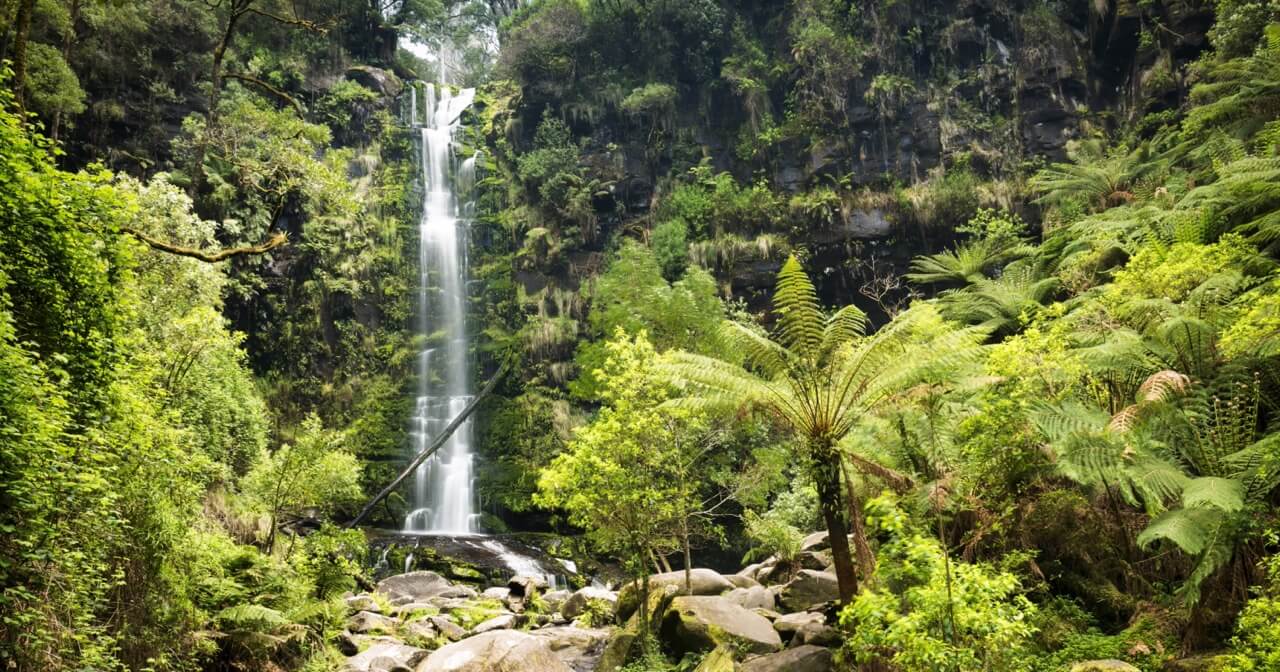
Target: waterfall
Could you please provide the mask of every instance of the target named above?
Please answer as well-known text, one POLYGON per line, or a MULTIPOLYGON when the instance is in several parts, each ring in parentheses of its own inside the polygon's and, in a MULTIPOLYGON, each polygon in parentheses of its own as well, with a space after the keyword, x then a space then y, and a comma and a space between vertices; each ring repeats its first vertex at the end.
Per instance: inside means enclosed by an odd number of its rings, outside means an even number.
MULTIPOLYGON (((411 434, 413 455, 423 450, 460 413, 472 398, 469 359, 469 339, 465 321, 467 305, 466 259, 468 215, 474 209, 465 203, 474 183, 474 158, 455 166, 455 135, 460 127, 460 117, 473 100, 474 89, 463 89, 455 95, 449 86, 424 85, 421 121, 418 117, 417 87, 411 89, 409 121, 419 141, 423 204, 419 228, 420 237, 419 328, 426 346, 417 359, 418 388, 411 434)), ((472 422, 464 422, 441 448, 415 472, 411 510, 404 522, 405 532, 463 535, 479 532, 473 469, 472 422)))

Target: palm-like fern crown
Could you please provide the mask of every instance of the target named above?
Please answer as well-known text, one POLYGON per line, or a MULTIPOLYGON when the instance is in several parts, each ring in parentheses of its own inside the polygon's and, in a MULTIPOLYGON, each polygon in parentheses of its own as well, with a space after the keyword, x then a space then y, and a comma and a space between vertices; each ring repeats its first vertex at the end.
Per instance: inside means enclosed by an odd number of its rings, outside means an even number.
POLYGON ((938 324, 922 329, 926 314, 936 319, 936 313, 924 308, 909 311, 872 336, 866 334, 866 315, 853 305, 828 313, 821 309, 814 286, 794 256, 781 269, 774 298, 775 329, 772 339, 752 326, 726 321, 723 335, 744 354, 745 367, 682 351, 669 354, 664 365, 677 383, 691 393, 679 403, 750 405, 766 407, 816 449, 829 450, 867 413, 889 397, 917 383, 954 370, 978 355, 978 330, 945 328, 938 324), (929 357, 906 355, 917 351, 930 353, 929 357))

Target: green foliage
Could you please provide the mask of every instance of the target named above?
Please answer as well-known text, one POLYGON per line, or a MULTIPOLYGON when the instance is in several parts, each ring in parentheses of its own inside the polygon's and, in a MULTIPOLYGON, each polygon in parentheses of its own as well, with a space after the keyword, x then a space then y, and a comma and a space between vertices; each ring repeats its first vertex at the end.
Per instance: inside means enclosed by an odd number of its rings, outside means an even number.
MULTIPOLYGON (((625 241, 605 272, 598 277, 590 293, 591 309, 589 320, 592 335, 601 340, 621 329, 630 334, 645 330, 654 346, 661 350, 676 348, 705 353, 726 353, 717 337, 716 326, 724 314, 724 307, 717 295, 715 284, 709 274, 697 268, 687 270, 682 279, 670 284, 664 280, 654 252, 632 241, 625 241)), ((579 378, 570 385, 570 390, 577 396, 590 399, 598 394, 599 385, 594 372, 605 360, 607 347, 602 340, 581 342, 575 358, 580 370, 579 378)))
POLYGON ((629 574, 639 577, 647 573, 652 552, 662 553, 678 547, 678 541, 697 503, 685 480, 690 474, 685 469, 697 456, 696 438, 706 417, 695 411, 664 406, 669 394, 667 384, 657 370, 658 355, 642 330, 633 340, 620 329, 609 343, 603 368, 597 372, 604 407, 590 424, 579 429, 563 454, 557 456, 539 478, 539 493, 535 498, 541 505, 565 508, 571 522, 584 528, 598 549, 621 557, 629 574))
POLYGON ((688 260, 688 254, 687 227, 683 220, 675 219, 660 224, 654 228, 652 235, 652 250, 664 277, 667 281, 675 281, 684 273, 688 260))
POLYGON ((687 225, 690 235, 696 239, 727 233, 766 231, 774 227, 783 203, 765 184, 756 183, 748 187, 741 187, 730 173, 720 173, 713 176, 707 166, 701 166, 691 171, 692 182, 679 185, 662 204, 659 211, 664 221, 681 220, 687 225))
POLYGON ((840 612, 841 625, 849 634, 843 646, 846 654, 863 663, 879 659, 907 672, 943 669, 976 670, 1028 670, 1026 655, 1034 629, 1032 622, 1037 608, 1022 594, 1019 578, 995 567, 949 560, 937 540, 918 532, 892 500, 880 498, 868 503, 869 521, 891 537, 882 548, 873 587, 861 594, 840 612))
POLYGON ((1280 665, 1280 598, 1277 594, 1277 588, 1280 584, 1280 556, 1273 555, 1265 560, 1264 568, 1267 573, 1267 580, 1247 602, 1237 621, 1235 635, 1231 641, 1230 652, 1216 669, 1222 672, 1260 672, 1280 665))
POLYGON ((60 114, 75 115, 85 110, 85 94, 75 73, 63 58, 57 49, 49 45, 37 43, 29 43, 27 52, 29 78, 27 86, 30 109, 46 117, 60 114))
POLYGON ((293 444, 283 444, 272 453, 262 455, 254 469, 248 473, 244 481, 246 495, 272 518, 271 540, 275 539, 275 528, 284 516, 300 514, 305 509, 313 509, 327 513, 346 504, 360 500, 359 466, 354 455, 344 449, 345 435, 324 428, 318 416, 312 414, 305 419, 293 444))

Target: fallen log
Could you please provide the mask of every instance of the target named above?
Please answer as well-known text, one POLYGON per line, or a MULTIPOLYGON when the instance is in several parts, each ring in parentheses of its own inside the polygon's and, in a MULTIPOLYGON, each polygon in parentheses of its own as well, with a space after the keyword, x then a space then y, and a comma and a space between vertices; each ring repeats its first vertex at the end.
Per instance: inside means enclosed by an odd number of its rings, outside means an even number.
POLYGON ((356 516, 345 525, 348 529, 356 527, 372 511, 375 506, 392 492, 427 459, 446 443, 452 435, 474 411, 485 397, 490 394, 509 366, 505 362, 481 390, 426 448, 417 454, 397 477, 366 504, 356 516))

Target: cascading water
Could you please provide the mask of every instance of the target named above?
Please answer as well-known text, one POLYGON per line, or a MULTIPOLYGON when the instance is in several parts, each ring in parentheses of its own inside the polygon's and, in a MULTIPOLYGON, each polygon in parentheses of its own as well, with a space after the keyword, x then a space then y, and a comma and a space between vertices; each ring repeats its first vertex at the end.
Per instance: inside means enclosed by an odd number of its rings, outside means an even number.
MULTIPOLYGON (((419 224, 420 246, 419 329, 427 341, 418 361, 418 390, 411 434, 413 455, 423 451, 472 400, 469 360, 469 339, 465 321, 467 305, 467 230, 475 209, 471 197, 476 181, 477 153, 457 163, 455 153, 455 137, 461 126, 460 117, 473 101, 474 89, 461 89, 455 94, 448 85, 423 84, 420 99, 418 85, 410 86, 409 125, 420 141, 420 168, 422 173, 423 207, 419 224)), ((411 496, 413 509, 405 518, 403 533, 467 538, 481 533, 473 473, 472 428, 470 419, 460 425, 441 448, 417 469, 411 496)), ((541 575, 553 586, 564 582, 558 572, 548 571, 539 561, 514 550, 495 538, 456 540, 469 547, 490 554, 515 574, 541 575)), ((414 553, 406 557, 405 572, 413 566, 414 553)))
MULTIPOLYGON (((466 323, 466 233, 472 208, 465 204, 474 181, 474 157, 456 166, 454 143, 462 114, 472 102, 474 89, 461 89, 455 96, 449 86, 424 85, 421 120, 418 113, 417 86, 411 88, 410 125, 419 134, 423 200, 420 224, 420 273, 419 306, 420 329, 427 343, 418 360, 418 390, 412 432, 414 454, 421 451, 465 408, 472 395, 468 362, 469 344, 466 323)), ((405 518, 405 532, 463 535, 479 532, 473 472, 472 429, 470 420, 462 424, 444 445, 416 471, 412 496, 413 511, 405 518)))

